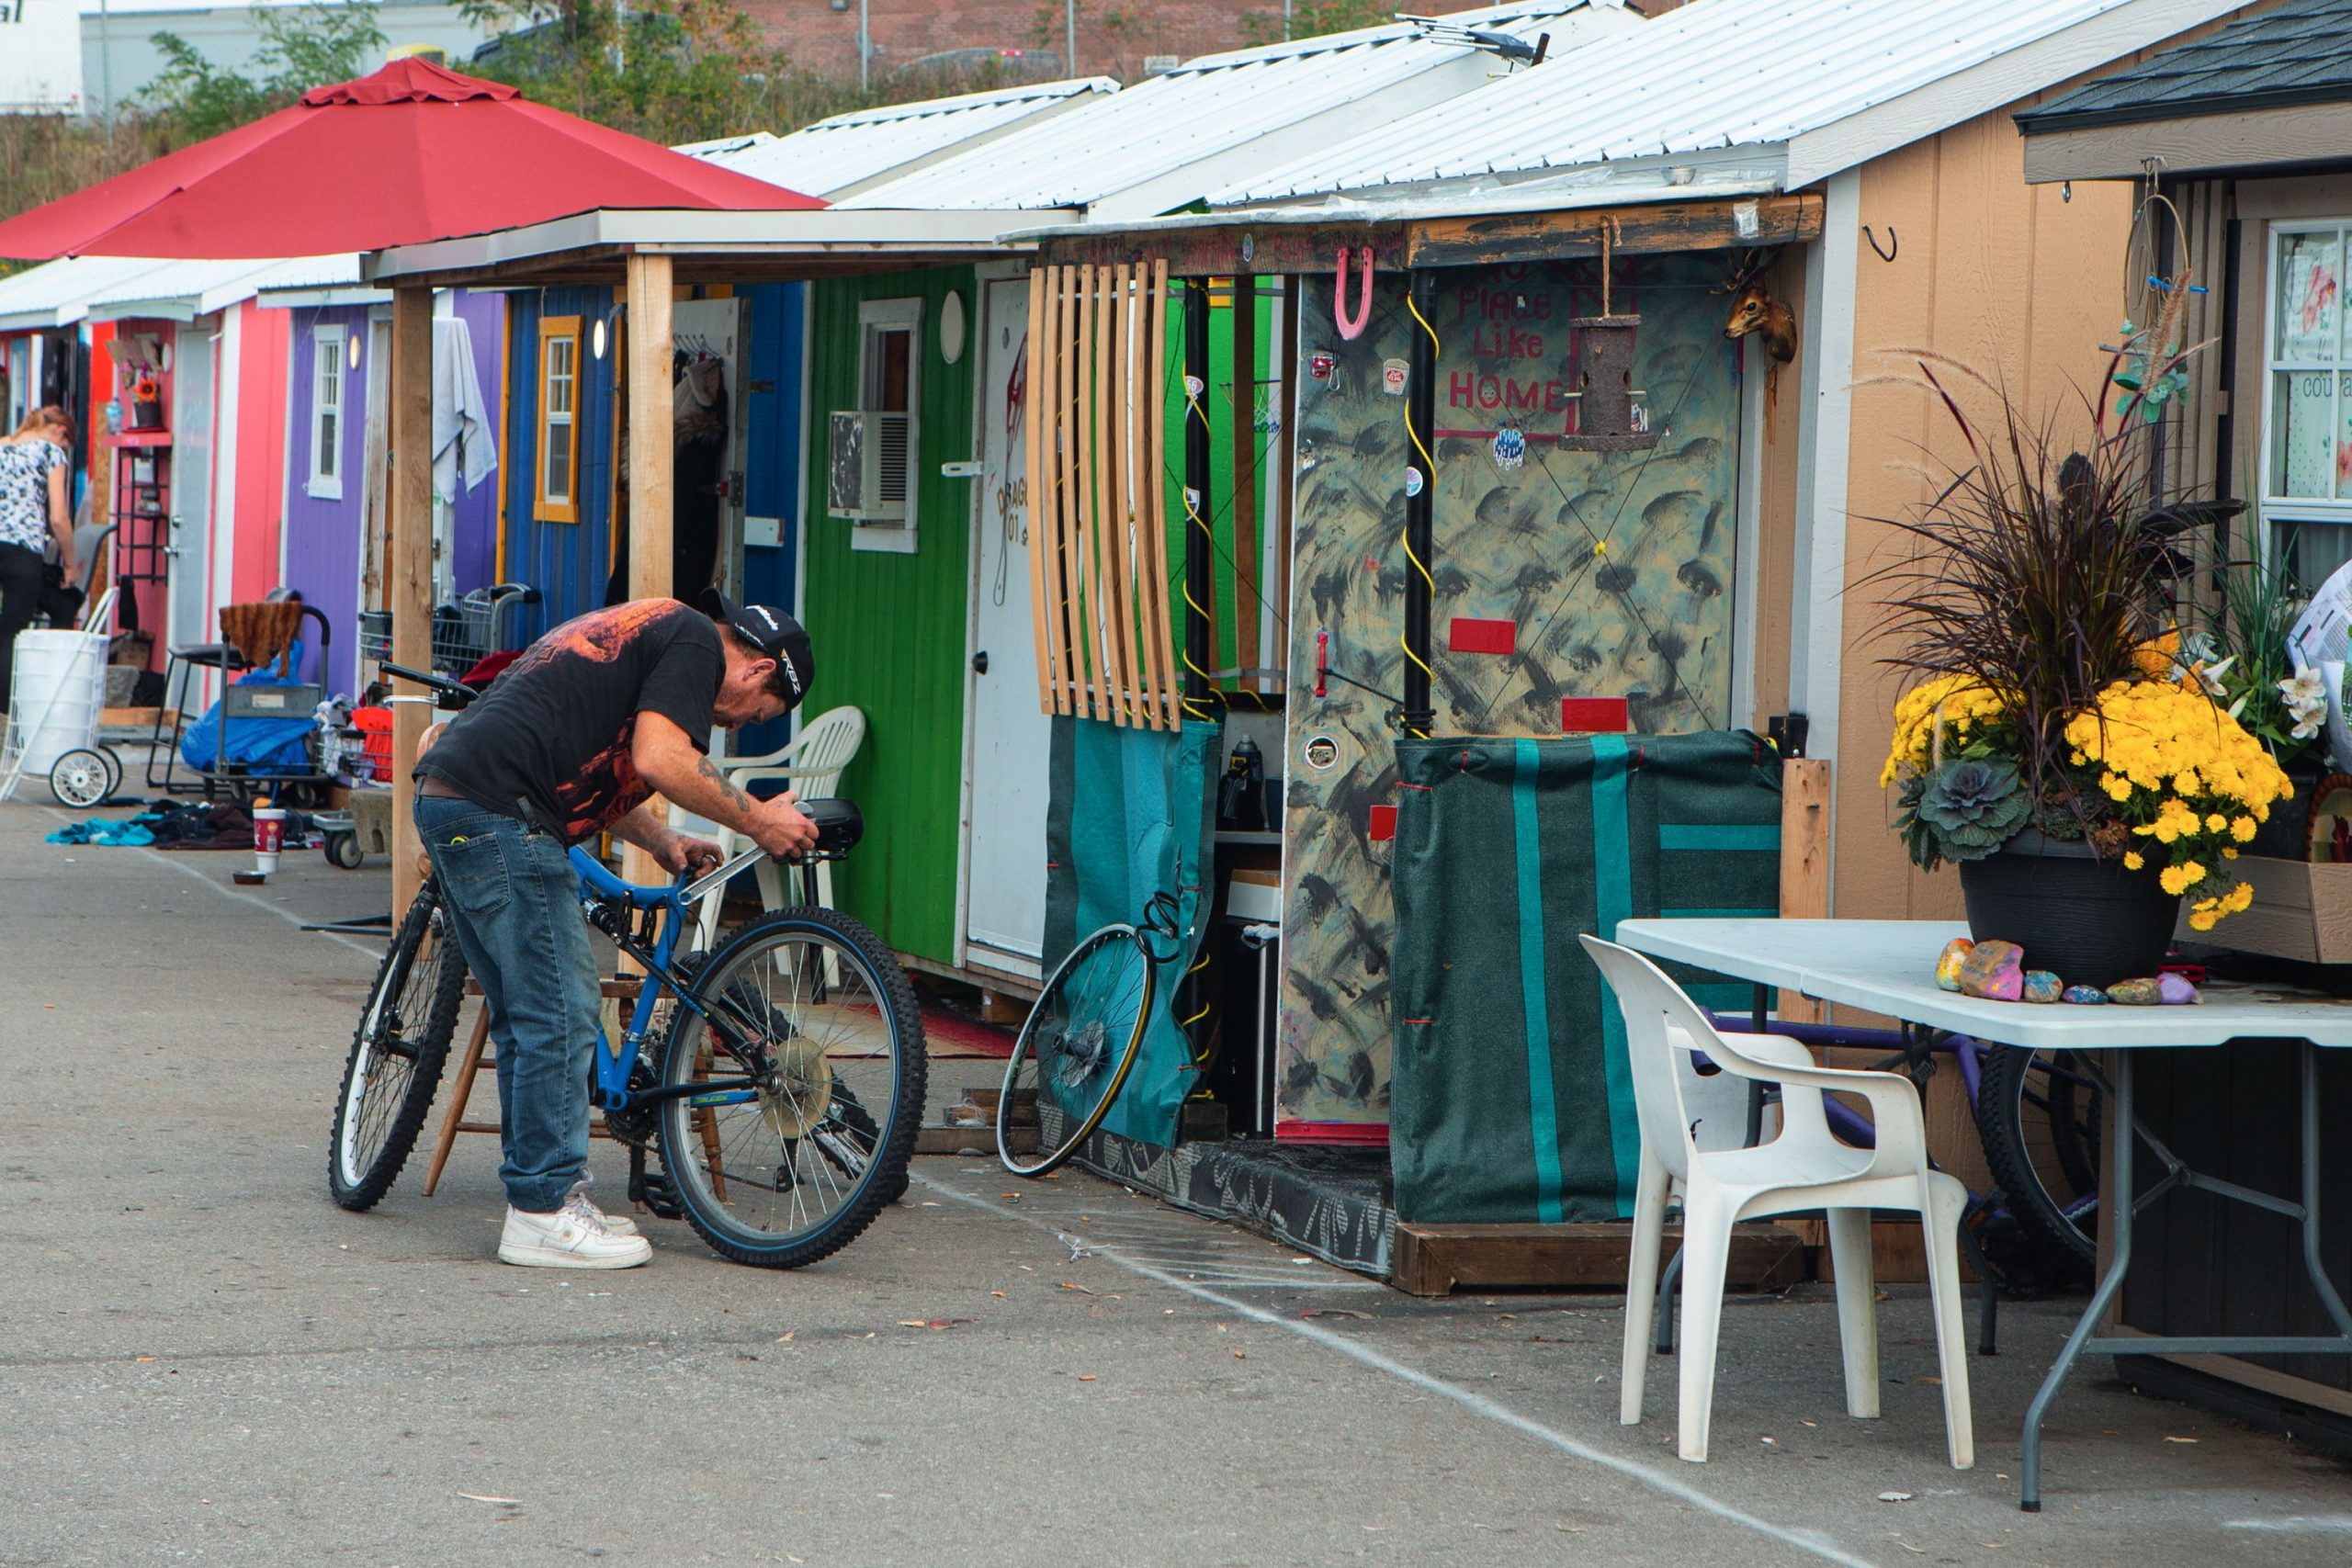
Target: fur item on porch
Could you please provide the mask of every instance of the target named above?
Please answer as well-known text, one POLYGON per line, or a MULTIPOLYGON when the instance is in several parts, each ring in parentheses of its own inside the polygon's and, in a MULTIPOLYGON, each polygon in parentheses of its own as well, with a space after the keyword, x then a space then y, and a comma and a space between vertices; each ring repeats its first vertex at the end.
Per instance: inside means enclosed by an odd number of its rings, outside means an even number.
POLYGON ((220 614, 222 637, 252 666, 267 664, 286 651, 295 635, 302 615, 302 604, 297 600, 224 605, 220 614))

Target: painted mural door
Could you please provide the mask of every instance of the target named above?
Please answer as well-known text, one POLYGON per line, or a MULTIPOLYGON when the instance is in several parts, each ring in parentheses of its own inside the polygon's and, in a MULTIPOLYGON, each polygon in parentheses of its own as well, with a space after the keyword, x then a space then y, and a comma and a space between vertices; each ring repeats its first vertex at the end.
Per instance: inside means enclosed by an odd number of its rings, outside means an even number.
POLYGON ((1046 909, 1046 830, 1049 785, 1050 721, 1041 710, 1033 629, 1025 450, 1027 406, 1025 377, 1028 283, 1023 280, 983 282, 979 405, 982 466, 975 532, 976 582, 969 700, 971 754, 966 942, 968 960, 1024 976, 1038 974, 1046 909))
MULTIPOLYGON (((218 639, 210 611, 210 580, 213 553, 214 401, 220 342, 218 336, 192 327, 177 331, 173 350, 172 487, 169 500, 171 536, 168 550, 168 643, 173 646, 207 643, 218 639)), ((209 702, 211 684, 207 677, 205 689, 209 702)))

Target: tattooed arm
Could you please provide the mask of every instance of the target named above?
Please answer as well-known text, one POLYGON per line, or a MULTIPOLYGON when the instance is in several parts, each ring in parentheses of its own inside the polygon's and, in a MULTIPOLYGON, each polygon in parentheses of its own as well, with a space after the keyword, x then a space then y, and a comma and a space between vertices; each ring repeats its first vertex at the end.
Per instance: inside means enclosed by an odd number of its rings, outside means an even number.
POLYGON ((772 854, 787 854, 810 847, 817 838, 815 826, 796 809, 796 797, 788 792, 768 800, 756 800, 729 781, 674 723, 657 713, 646 711, 638 716, 631 755, 640 777, 673 803, 744 835, 772 854))

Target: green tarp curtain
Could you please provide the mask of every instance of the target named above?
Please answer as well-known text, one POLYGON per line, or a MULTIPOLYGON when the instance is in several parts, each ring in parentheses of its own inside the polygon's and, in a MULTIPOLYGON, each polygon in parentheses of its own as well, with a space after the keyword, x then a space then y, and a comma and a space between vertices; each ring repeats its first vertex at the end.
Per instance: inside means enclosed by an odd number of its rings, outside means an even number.
MULTIPOLYGON (((1221 735, 1217 724, 1188 723, 1178 732, 1121 728, 1100 720, 1064 716, 1053 720, 1047 834, 1048 867, 1044 961, 1047 974, 1086 936, 1108 923, 1137 923, 1153 894, 1170 892, 1180 899, 1180 929, 1197 932, 1213 907, 1204 864, 1212 841, 1212 763, 1221 735)), ((1102 1126, 1107 1130, 1156 1146, 1173 1145, 1182 1101, 1193 1086, 1193 1056, 1173 1009, 1198 946, 1196 941, 1158 965, 1158 995, 1138 1061, 1102 1126)))
MULTIPOLYGON (((1398 741, 1398 808, 1392 869, 1396 910, 1391 1149, 1397 1217, 1421 1223, 1593 1221, 1631 1215, 1639 1142, 1622 1017, 1577 938, 1637 917, 1774 915, 1779 906, 1780 761, 1769 744, 1746 731, 1683 735, 1398 741)), ((1747 987, 1676 973, 1702 1006, 1745 1008, 1747 987)))

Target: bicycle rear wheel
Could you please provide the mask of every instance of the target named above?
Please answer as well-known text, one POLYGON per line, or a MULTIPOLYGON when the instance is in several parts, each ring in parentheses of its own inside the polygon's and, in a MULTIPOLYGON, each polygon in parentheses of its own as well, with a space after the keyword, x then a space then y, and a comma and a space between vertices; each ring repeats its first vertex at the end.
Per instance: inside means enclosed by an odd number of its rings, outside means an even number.
POLYGON ((335 1202, 347 1209, 363 1212, 379 1201, 393 1182, 414 1145, 442 1075, 462 996, 466 966, 432 880, 427 880, 415 897, 383 959, 357 1026, 337 1100, 330 1147, 330 1190, 335 1202))
POLYGON ((799 1268, 828 1256, 855 1238, 902 1190, 922 1107, 927 1065, 920 1010, 902 969, 862 923, 829 909, 808 907, 779 912, 743 927, 696 969, 691 994, 718 1020, 718 1039, 701 1012, 681 1004, 662 1054, 661 1086, 692 1091, 661 1102, 658 1134, 663 1164, 688 1219, 714 1249, 737 1262, 774 1268, 799 1268))
POLYGON ((2050 1243, 2086 1278, 2096 1259, 2099 1201, 2098 1169, 2104 1113, 2103 1100, 2079 1054, 2069 1051, 2041 1053, 2007 1046, 1987 1048, 1983 1055, 1975 1113, 1989 1170, 2009 1212, 2020 1226, 2050 1243))
POLYGON ((1119 923, 1098 930, 1063 961, 1044 987, 1021 1032, 1009 1064, 997 1107, 996 1132, 1001 1162, 1013 1175, 1040 1177, 1068 1160, 1102 1122, 1139 1054, 1156 989, 1155 964, 1136 928, 1119 923), (1035 1154, 1016 1150, 1034 1116, 1037 1141, 1035 1154))

